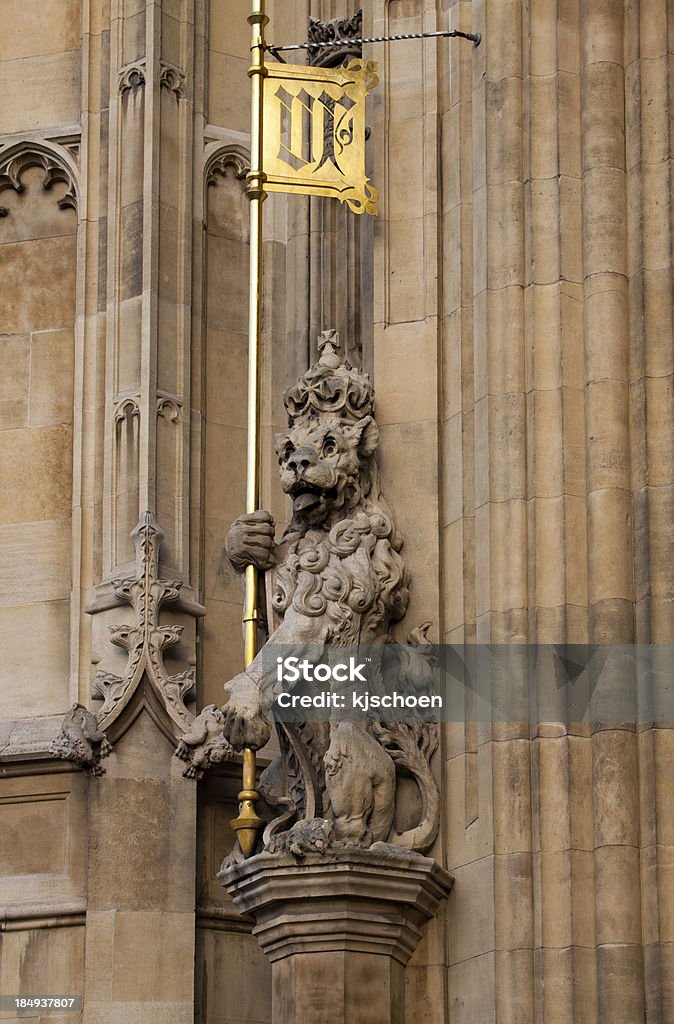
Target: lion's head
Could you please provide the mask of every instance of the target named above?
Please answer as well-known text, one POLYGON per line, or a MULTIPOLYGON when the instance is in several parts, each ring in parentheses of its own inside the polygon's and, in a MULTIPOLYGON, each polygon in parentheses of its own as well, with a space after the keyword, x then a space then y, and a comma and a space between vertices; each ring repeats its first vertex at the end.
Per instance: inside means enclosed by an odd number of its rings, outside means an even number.
POLYGON ((379 434, 374 417, 374 391, 368 375, 340 359, 338 335, 333 330, 323 332, 318 340, 320 358, 284 395, 290 429, 276 436, 275 443, 283 491, 293 499, 293 519, 296 527, 329 527, 337 520, 348 516, 371 492, 376 473, 373 456, 377 446, 379 434))
POLYGON ((276 451, 279 461, 282 490, 293 499, 293 512, 296 519, 311 527, 333 521, 336 516, 346 515, 366 497, 371 487, 372 471, 372 457, 378 444, 378 428, 371 415, 351 423, 331 413, 324 413, 297 423, 286 432, 276 435, 276 451))

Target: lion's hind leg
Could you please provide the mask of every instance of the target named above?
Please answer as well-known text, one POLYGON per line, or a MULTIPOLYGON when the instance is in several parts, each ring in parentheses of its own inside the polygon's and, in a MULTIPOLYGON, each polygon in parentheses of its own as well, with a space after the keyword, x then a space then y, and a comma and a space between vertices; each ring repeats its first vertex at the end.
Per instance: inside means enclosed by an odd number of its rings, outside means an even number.
POLYGON ((338 841, 355 846, 369 846, 373 842, 387 839, 392 825, 395 793, 395 767, 390 757, 374 738, 353 722, 342 721, 333 732, 328 750, 325 756, 326 783, 334 819, 335 833, 338 841))

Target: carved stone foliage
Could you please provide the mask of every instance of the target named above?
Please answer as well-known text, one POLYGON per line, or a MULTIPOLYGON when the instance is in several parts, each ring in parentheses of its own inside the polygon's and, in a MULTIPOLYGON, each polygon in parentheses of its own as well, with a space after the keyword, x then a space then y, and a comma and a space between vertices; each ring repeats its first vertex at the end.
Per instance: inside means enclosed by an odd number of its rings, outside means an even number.
MULTIPOLYGON (((118 600, 132 607, 134 614, 134 623, 110 626, 110 641, 129 653, 125 673, 121 676, 98 669, 91 694, 104 701, 97 715, 101 727, 106 728, 119 716, 130 700, 145 674, 158 699, 180 733, 190 731, 194 718, 184 704, 186 698, 194 693, 195 678, 193 669, 170 675, 164 663, 164 652, 180 642, 183 631, 182 625, 168 625, 160 622, 161 608, 178 600, 182 584, 181 580, 163 580, 159 578, 159 552, 163 535, 151 512, 147 510, 132 534, 136 552, 137 573, 133 577, 112 580, 113 591, 118 600)), ((195 605, 194 614, 205 614, 205 609, 195 605)))
POLYGON ((95 715, 79 703, 75 703, 63 719, 60 732, 51 745, 51 753, 58 757, 75 763, 87 770, 94 776, 105 774, 105 769, 101 764, 101 759, 109 754, 112 748, 104 733, 99 727, 95 715))
MULTIPOLYGON (((56 202, 61 209, 77 208, 77 195, 76 174, 70 154, 63 149, 37 141, 32 140, 9 147, 6 151, 0 151, 0 192, 6 189, 12 189, 18 193, 23 192, 22 178, 25 171, 35 166, 45 171, 42 183, 45 189, 49 189, 57 182, 65 183, 67 192, 56 202)), ((7 216, 8 210, 3 207, 0 216, 7 216)))
MULTIPOLYGON (((408 602, 408 577, 400 553, 402 542, 381 489, 375 456, 379 432, 374 417, 374 390, 368 376, 341 359, 336 332, 328 330, 319 339, 320 358, 284 396, 290 427, 276 439, 282 489, 293 502, 293 514, 280 543, 275 543, 273 519, 265 511, 240 517, 229 532, 227 550, 235 570, 251 564, 272 574, 271 607, 277 622, 268 641, 298 650, 323 650, 328 658, 345 645, 367 646, 370 652, 387 650, 389 661, 378 668, 379 678, 395 679, 395 690, 408 691, 432 671, 433 651, 425 636, 428 623, 411 632, 407 644, 393 644, 390 627, 405 616, 408 602)), ((291 852, 328 846, 367 847, 381 842, 411 851, 429 849, 438 831, 439 793, 429 765, 438 742, 437 724, 419 721, 388 722, 372 714, 364 722, 346 713, 322 722, 276 722, 282 755, 261 775, 260 792, 277 813, 265 831, 266 849, 291 852), (407 805, 402 816, 400 777, 413 777, 418 791, 415 816, 407 805), (401 832, 396 831, 396 819, 413 823, 401 832)), ((226 684, 225 735, 237 749, 246 744, 258 748, 270 734, 264 711, 283 687, 278 681, 275 658, 262 651, 246 671, 226 684)))
POLYGON ((308 31, 308 41, 313 44, 308 48, 309 64, 314 66, 329 67, 337 67, 351 59, 362 57, 362 45, 353 41, 362 37, 362 9, 348 19, 334 19, 324 22, 312 15, 309 20, 308 31), (324 45, 337 42, 341 45, 324 45))

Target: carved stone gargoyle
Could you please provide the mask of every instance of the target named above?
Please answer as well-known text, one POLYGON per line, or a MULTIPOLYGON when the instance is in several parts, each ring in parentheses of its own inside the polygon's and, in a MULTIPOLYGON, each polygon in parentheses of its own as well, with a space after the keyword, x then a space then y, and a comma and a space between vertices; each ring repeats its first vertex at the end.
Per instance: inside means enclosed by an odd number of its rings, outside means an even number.
POLYGON ((51 752, 56 756, 75 763, 86 769, 91 775, 99 776, 105 773, 105 769, 101 764, 101 759, 109 755, 112 749, 104 732, 100 730, 96 717, 85 706, 75 702, 64 717, 59 734, 52 743, 51 752))
MULTIPOLYGON (((230 529, 225 547, 237 572, 251 564, 271 574, 271 610, 276 622, 268 642, 293 646, 293 650, 387 644, 392 623, 404 617, 408 602, 408 579, 400 553, 402 542, 380 487, 376 455, 379 433, 374 417, 374 391, 368 376, 340 358, 336 333, 329 330, 319 338, 320 359, 284 396, 290 427, 276 438, 282 489, 293 501, 293 515, 279 543, 275 542, 273 517, 264 510, 239 517, 230 529)), ((322 722, 276 722, 281 754, 261 775, 259 789, 268 804, 279 811, 263 834, 267 851, 289 850, 296 854, 329 846, 368 848, 381 841, 409 851, 427 851, 437 834, 439 815, 438 790, 429 765, 438 742, 437 725, 418 721, 351 720, 346 716, 322 722), (419 792, 416 823, 398 833, 395 825, 400 775, 413 777, 419 792)), ((263 747, 270 735, 270 721, 263 715, 263 697, 280 691, 272 670, 275 662, 264 649, 247 669, 224 686, 230 700, 224 707, 224 734, 234 749, 263 747)), ((424 625, 412 633, 398 664, 399 682, 410 684, 428 649, 424 625)))
POLYGON ((200 779, 212 765, 220 763, 232 757, 234 751, 223 735, 224 714, 215 704, 208 704, 193 720, 190 727, 182 736, 174 753, 188 764, 183 773, 184 777, 200 779))

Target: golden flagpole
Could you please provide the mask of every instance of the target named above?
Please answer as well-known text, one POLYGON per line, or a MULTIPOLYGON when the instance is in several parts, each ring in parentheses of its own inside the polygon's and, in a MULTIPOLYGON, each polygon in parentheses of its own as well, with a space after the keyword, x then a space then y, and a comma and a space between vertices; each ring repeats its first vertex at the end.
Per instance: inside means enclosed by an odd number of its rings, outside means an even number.
MULTIPOLYGON (((246 192, 249 202, 250 245, 249 266, 249 315, 246 513, 253 513, 259 508, 259 466, 260 432, 259 426, 262 293, 262 205, 266 197, 262 155, 263 137, 263 84, 267 73, 264 61, 265 48, 264 29, 269 20, 265 12, 265 0, 251 0, 251 13, 247 19, 251 27, 251 65, 248 71, 251 82, 251 168, 247 175, 248 185, 246 192)), ((245 858, 250 857, 254 850, 258 832, 264 823, 256 814, 255 803, 259 797, 255 787, 255 751, 247 746, 243 751, 242 790, 239 794, 239 815, 231 824, 237 835, 245 858)), ((255 567, 248 564, 245 575, 244 636, 244 659, 246 669, 256 657, 257 649, 259 575, 255 567)))

